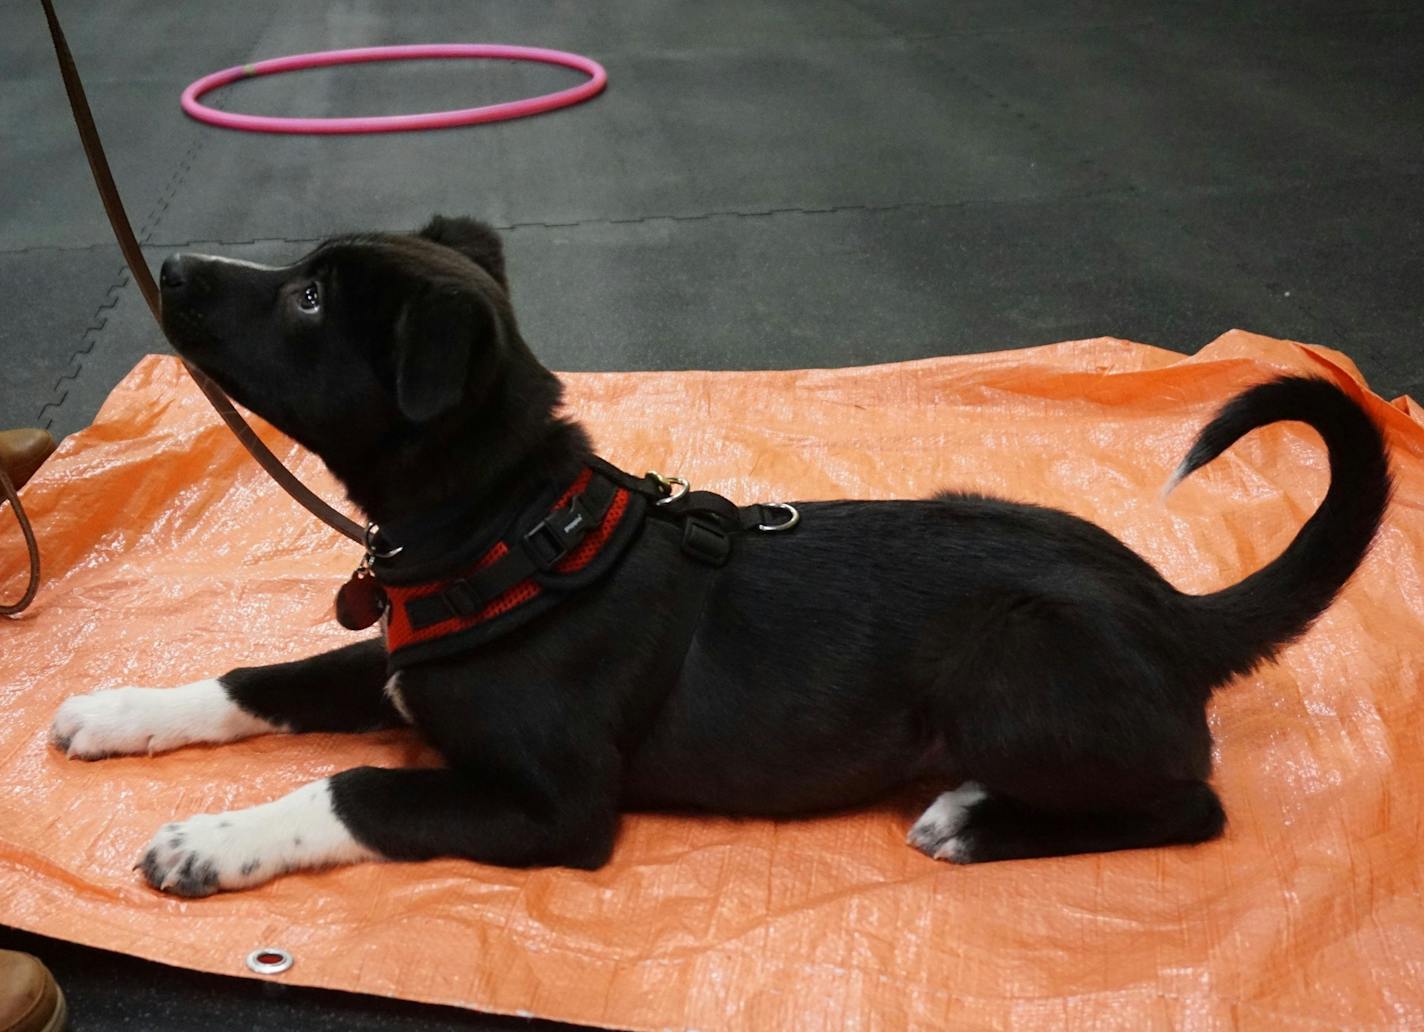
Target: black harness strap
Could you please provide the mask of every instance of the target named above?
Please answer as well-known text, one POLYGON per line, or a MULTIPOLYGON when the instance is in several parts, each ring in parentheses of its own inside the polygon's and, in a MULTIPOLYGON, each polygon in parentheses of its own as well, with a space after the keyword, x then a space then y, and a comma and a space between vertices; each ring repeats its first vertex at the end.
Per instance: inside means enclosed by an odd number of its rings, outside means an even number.
MULTIPOLYGON (((657 654, 641 677, 648 698, 653 701, 626 714, 626 722, 618 737, 618 747, 626 751, 635 748, 645 737, 664 705, 668 695, 676 685, 696 640, 697 631, 707 607, 714 574, 714 563, 694 562, 679 574, 678 590, 673 593, 667 624, 662 633, 657 654)), ((663 524, 671 534, 675 528, 670 524, 663 524)))
POLYGON ((791 528, 800 519, 794 509, 782 503, 739 506, 723 496, 711 491, 689 490, 670 495, 664 481, 652 473, 638 479, 600 460, 595 459, 595 468, 628 489, 645 495, 650 499, 649 518, 680 522, 682 526, 681 549, 693 558, 711 566, 722 566, 730 557, 734 535, 753 530, 772 532, 791 528))
POLYGON ((386 635, 392 668, 456 654, 503 635, 554 606, 569 594, 607 575, 641 536, 649 532, 673 538, 693 564, 679 574, 679 589, 666 634, 668 644, 658 660, 658 676, 673 680, 693 639, 714 569, 729 561, 736 537, 749 531, 774 532, 792 529, 800 519, 796 510, 783 502, 739 507, 714 492, 688 490, 685 483, 649 474, 640 479, 594 457, 571 489, 552 502, 550 489, 512 511, 494 540, 474 541, 460 549, 458 567, 421 565, 403 573, 395 550, 388 558, 377 554, 370 563, 387 614, 386 635))

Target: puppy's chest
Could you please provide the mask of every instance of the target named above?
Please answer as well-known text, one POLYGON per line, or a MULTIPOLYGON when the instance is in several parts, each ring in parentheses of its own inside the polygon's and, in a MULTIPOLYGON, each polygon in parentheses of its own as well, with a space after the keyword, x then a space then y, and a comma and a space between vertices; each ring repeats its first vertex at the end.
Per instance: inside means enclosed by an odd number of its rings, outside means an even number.
POLYGON ((413 724, 414 720, 405 700, 400 683, 401 674, 397 671, 389 677, 384 686, 384 693, 404 721, 409 724, 413 724))

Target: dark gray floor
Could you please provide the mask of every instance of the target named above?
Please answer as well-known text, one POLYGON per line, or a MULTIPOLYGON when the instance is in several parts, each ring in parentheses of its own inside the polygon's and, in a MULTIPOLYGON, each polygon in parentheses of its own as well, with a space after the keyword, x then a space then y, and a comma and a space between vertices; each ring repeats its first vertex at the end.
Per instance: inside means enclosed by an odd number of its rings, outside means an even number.
MULTIPOLYGON (((762 3, 550 0, 280 3, 276 0, 76 0, 59 3, 130 213, 154 263, 175 247, 267 258, 294 255, 336 230, 411 228, 434 211, 478 214, 507 229, 513 285, 527 337, 555 368, 586 369, 835 365, 1028 345, 1108 333, 1190 352, 1232 326, 1331 345, 1352 354, 1381 393, 1424 393, 1424 14, 1414 2, 1285 4, 1043 0, 766 0, 762 3), (208 129, 182 117, 176 96, 198 74, 261 57, 341 46, 443 40, 510 42, 578 49, 606 63, 612 86, 593 103, 532 120, 441 133, 345 138, 266 137, 208 129)), ((141 354, 165 347, 122 268, 71 126, 36 2, 0 6, 0 426, 40 423, 64 434, 87 424, 108 391, 141 354)), ((41 943, 76 997, 77 1027, 181 1028, 198 1005, 207 1024, 240 1027, 465 1027, 448 1014, 295 990, 275 999, 260 986, 188 975, 87 950, 41 943)), ((572 83, 574 72, 521 65, 427 64, 324 71, 249 82, 217 95, 231 109, 300 114, 376 113, 487 102, 572 83)))
MULTIPOLYGON (((1027 345, 1094 334, 1123 335, 1190 352, 1233 325, 1336 346, 1354 355, 1382 393, 1424 392, 1416 350, 1424 324, 1424 89, 1424 19, 1416 5, 1304 3, 1271 10, 1202 3, 876 3, 833 0, 755 4, 613 2, 230 4, 85 1, 61 4, 129 210, 154 259, 179 246, 283 257, 338 229, 411 228, 433 211, 477 213, 507 228, 516 298, 531 340, 553 366, 571 369, 830 365, 1027 345), (611 90, 590 105, 537 119, 445 133, 347 138, 269 137, 213 130, 185 120, 175 105, 180 87, 202 72, 266 55, 337 46, 436 39, 501 40, 569 47, 595 55, 610 67, 611 90)), ((0 426, 41 422, 62 433, 81 427, 138 355, 164 347, 121 269, 70 124, 36 4, 21 1, 0 11, 0 171, 11 195, 0 214, 0 426)), ((577 73, 541 66, 424 64, 275 76, 224 91, 222 104, 275 113, 381 112, 491 100, 576 82, 577 73)))

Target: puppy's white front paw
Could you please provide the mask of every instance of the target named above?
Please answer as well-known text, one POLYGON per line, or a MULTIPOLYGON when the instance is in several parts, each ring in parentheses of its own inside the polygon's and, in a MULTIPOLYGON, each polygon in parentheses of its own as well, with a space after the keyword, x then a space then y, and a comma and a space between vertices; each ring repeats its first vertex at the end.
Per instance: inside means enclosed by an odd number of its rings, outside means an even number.
POLYGON ((163 707, 160 690, 126 687, 68 698, 59 708, 51 728, 51 740, 71 758, 95 759, 107 756, 150 753, 182 743, 164 743, 161 737, 155 742, 155 731, 162 735, 160 715, 163 707))
POLYGON ((329 782, 322 780, 305 786, 273 802, 246 809, 217 814, 203 814, 164 826, 154 835, 137 866, 152 887, 180 896, 197 897, 259 885, 289 871, 379 858, 375 852, 357 843, 333 812, 329 782))
POLYGON ((223 742, 275 730, 276 726, 235 706, 219 681, 210 679, 171 689, 125 687, 72 697, 61 705, 51 727, 51 740, 70 757, 94 760, 108 756, 158 753, 196 742, 223 742))

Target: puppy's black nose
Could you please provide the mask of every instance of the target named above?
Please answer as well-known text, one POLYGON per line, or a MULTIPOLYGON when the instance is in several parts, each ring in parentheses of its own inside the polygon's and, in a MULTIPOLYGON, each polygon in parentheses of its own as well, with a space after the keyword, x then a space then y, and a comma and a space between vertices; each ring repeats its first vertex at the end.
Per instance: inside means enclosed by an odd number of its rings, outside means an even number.
POLYGON ((189 279, 186 256, 179 254, 174 254, 165 259, 161 267, 159 280, 161 287, 167 290, 179 290, 185 286, 189 279))

